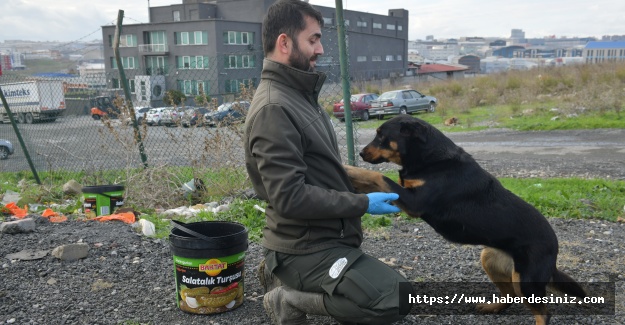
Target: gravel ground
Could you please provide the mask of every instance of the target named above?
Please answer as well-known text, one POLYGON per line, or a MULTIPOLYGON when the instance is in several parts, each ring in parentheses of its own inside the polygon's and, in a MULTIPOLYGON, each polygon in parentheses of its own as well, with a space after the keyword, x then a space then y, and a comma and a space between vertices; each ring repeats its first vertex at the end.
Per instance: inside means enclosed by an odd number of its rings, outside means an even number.
MULTIPOLYGON (((135 232, 129 225, 119 222, 73 221, 61 223, 50 223, 34 215, 38 225, 34 232, 18 234, 0 234, 0 324, 251 324, 269 324, 262 306, 262 291, 256 275, 256 267, 261 258, 261 246, 251 242, 245 260, 245 301, 242 306, 229 312, 206 316, 193 315, 181 311, 176 307, 172 257, 167 240, 146 238, 135 232), (58 246, 78 242, 89 244, 89 252, 86 258, 74 261, 61 261, 50 254, 35 260, 10 260, 5 256, 25 250, 51 250, 58 246)), ((479 263, 480 247, 457 245, 446 242, 423 222, 394 220, 392 226, 384 230, 366 234, 362 250, 387 262, 411 280, 425 282, 477 282, 488 281, 479 263)), ((616 316, 553 316, 551 324, 625 324, 625 254, 625 224, 591 220, 567 220, 548 218, 560 240, 559 268, 580 282, 606 281, 616 278, 616 316)), ((523 160, 522 164, 516 166, 500 158, 503 154, 488 156, 477 152, 476 159, 488 170, 497 176, 529 177, 533 176, 556 177, 583 176, 580 170, 570 170, 570 164, 555 164, 547 160, 523 160), (538 167, 529 161, 543 165, 538 167)), ((516 306, 498 315, 456 315, 452 316, 410 315, 397 324, 535 324, 532 315, 515 315, 525 307, 516 306)), ((607 167, 591 169, 585 176, 610 178, 610 175, 622 175, 620 159, 607 167)), ((312 324, 337 324, 328 317, 313 316, 312 324)), ((383 169, 392 167, 378 165, 383 169)))
MULTIPOLYGON (((262 305, 261 287, 256 277, 255 269, 261 257, 261 247, 251 242, 245 261, 246 265, 245 284, 246 300, 242 306, 227 313, 205 316, 187 314, 176 308, 172 258, 167 242, 161 239, 150 239, 137 234, 130 226, 119 222, 74 221, 62 223, 48 223, 41 219, 35 232, 0 236, 0 254, 3 258, 0 270, 0 323, 31 324, 268 324, 262 305), (26 261, 6 260, 4 256, 26 249, 52 249, 57 246, 77 242, 87 243, 91 247, 87 258, 75 261, 61 261, 49 254, 41 259, 26 261)), ((392 264, 409 279, 430 282, 475 282, 488 281, 479 264, 480 248, 453 244, 443 240, 424 223, 395 220, 393 226, 383 231, 367 234, 362 250, 392 264)), ((580 282, 608 281, 612 275, 617 275, 617 316, 554 316, 551 324, 625 324, 624 282, 625 266, 625 224, 583 220, 549 219, 560 239, 561 251, 558 266, 580 282)), ((531 315, 518 316, 511 313, 499 315, 409 316, 397 324, 534 324, 531 315)), ((330 318, 315 316, 313 324, 336 324, 330 318)))

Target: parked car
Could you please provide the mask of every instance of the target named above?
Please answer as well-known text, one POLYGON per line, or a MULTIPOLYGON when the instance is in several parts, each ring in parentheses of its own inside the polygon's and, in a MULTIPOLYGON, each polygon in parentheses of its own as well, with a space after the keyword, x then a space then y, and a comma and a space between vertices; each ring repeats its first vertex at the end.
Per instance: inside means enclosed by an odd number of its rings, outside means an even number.
POLYGON ((198 126, 204 126, 205 124, 204 119, 204 115, 210 112, 210 110, 204 107, 188 109, 185 113, 182 118, 181 123, 183 127, 198 126))
MULTIPOLYGON (((371 107, 370 103, 374 100, 378 98, 378 95, 374 93, 364 93, 358 94, 351 95, 350 100, 351 104, 352 118, 357 118, 366 121, 369 119, 369 110, 371 107)), ((342 122, 345 122, 344 102, 343 98, 341 101, 334 104, 333 107, 333 115, 342 122)))
POLYGON ((154 125, 161 125, 161 119, 162 111, 170 107, 160 107, 158 108, 153 108, 148 111, 146 118, 146 123, 151 126, 154 125))
POLYGON ((171 107, 167 109, 162 111, 161 115, 160 124, 166 126, 168 126, 179 125, 183 116, 188 108, 189 107, 181 107, 173 108, 175 107, 171 107))
POLYGON ((245 117, 250 106, 250 102, 244 101, 238 101, 234 102, 227 102, 220 105, 217 110, 205 114, 204 117, 206 124, 210 126, 221 126, 233 124, 241 122, 245 120, 245 117))
MULTIPOLYGON (((149 106, 140 106, 138 107, 134 107, 135 117, 137 121, 137 124, 140 125, 143 123, 145 116, 146 118, 147 112, 151 109, 153 109, 149 106)), ((132 120, 130 116, 125 116, 123 121, 128 124, 132 124, 132 120)), ((123 115, 127 115, 129 114, 125 114, 123 115)))
POLYGON ((371 102, 371 107, 369 110, 369 116, 377 116, 380 120, 386 115, 409 114, 420 111, 434 112, 437 104, 437 99, 434 97, 424 95, 415 90, 394 90, 383 93, 378 99, 371 102))
POLYGON ((8 158, 8 156, 14 153, 14 148, 12 144, 9 140, 1 139, 0 140, 0 160, 3 160, 8 158))

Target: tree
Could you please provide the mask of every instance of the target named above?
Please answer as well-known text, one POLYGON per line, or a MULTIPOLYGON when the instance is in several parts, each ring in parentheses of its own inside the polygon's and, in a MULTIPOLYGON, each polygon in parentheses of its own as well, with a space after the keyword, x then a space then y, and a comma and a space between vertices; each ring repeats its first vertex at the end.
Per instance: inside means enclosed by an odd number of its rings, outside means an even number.
POLYGON ((163 97, 163 102, 167 105, 173 106, 176 107, 179 105, 183 104, 186 100, 186 98, 185 94, 178 90, 167 90, 163 97))

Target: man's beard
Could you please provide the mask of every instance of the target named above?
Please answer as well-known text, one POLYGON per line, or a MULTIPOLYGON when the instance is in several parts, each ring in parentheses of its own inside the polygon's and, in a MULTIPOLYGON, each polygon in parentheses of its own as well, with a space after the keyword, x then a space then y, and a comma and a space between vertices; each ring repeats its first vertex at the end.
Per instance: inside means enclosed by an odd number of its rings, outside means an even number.
POLYGON ((289 58, 289 64, 293 67, 297 69, 310 72, 314 71, 314 67, 311 65, 311 61, 316 61, 318 56, 316 54, 312 57, 306 57, 300 50, 297 41, 294 40, 293 45, 293 50, 289 58))

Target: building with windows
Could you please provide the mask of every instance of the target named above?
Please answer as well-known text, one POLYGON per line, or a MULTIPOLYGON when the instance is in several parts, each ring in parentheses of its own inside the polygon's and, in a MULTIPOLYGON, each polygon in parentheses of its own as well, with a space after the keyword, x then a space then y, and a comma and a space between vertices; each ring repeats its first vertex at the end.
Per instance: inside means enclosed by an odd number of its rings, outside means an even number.
POLYGON ((446 61, 450 57, 459 55, 459 48, 457 42, 424 41, 408 41, 409 50, 416 51, 420 55, 426 59, 434 61, 440 61, 442 60, 446 61))
POLYGON ((625 41, 593 41, 587 43, 582 52, 583 61, 586 63, 597 63, 606 62, 625 61, 625 41))
MULTIPOLYGON (((123 24, 119 44, 121 62, 132 93, 138 104, 157 106, 161 104, 165 91, 172 89, 181 91, 187 95, 187 104, 193 105, 193 98, 202 92, 221 101, 233 99, 243 85, 256 86, 259 80, 263 57, 261 34, 262 21, 267 9, 275 0, 183 0, 181 4, 149 8, 149 24, 123 24)), ((395 75, 402 75, 407 69, 408 11, 401 9, 391 9, 388 16, 345 10, 343 22, 337 22, 335 8, 315 6, 322 13, 324 21, 323 35, 324 55, 318 59, 317 69, 328 73, 330 82, 340 80, 339 52, 337 32, 337 24, 344 24, 348 41, 350 75, 354 79, 386 78, 395 75)), ((115 89, 122 87, 113 49, 115 25, 102 26, 107 87, 115 89)))

